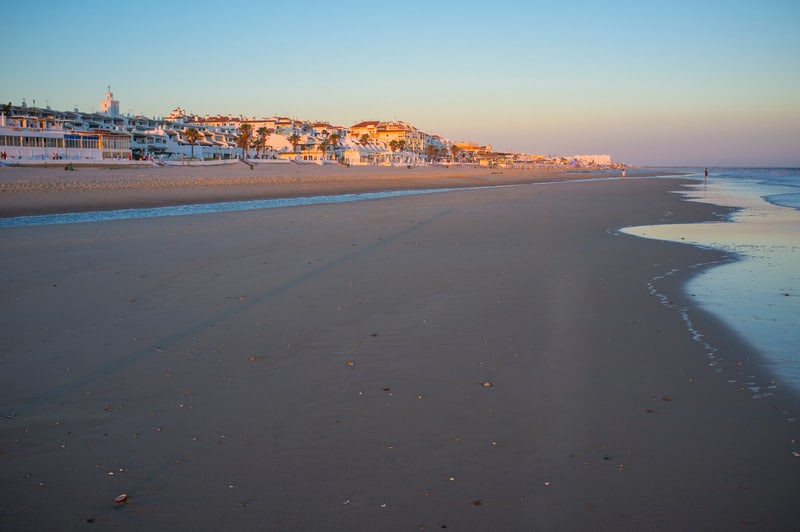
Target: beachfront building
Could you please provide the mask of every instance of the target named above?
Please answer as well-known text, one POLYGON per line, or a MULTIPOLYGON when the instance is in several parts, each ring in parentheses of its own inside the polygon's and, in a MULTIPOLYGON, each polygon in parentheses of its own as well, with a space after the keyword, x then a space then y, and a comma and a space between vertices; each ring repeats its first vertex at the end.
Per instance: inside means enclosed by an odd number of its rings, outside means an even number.
POLYGON ((127 160, 131 158, 130 136, 125 133, 98 127, 98 121, 83 122, 73 113, 58 113, 48 107, 44 108, 29 107, 23 102, 22 106, 5 105, 0 116, 0 153, 5 154, 4 161, 29 161, 33 162, 127 160))
POLYGON ((399 121, 393 121, 391 122, 380 122, 375 129, 374 136, 375 140, 389 146, 394 142, 396 146, 401 146, 404 151, 418 152, 423 152, 425 143, 424 136, 421 132, 409 124, 399 121))
POLYGON ((393 166, 417 166, 424 163, 417 155, 410 152, 393 151, 383 143, 375 142, 365 142, 357 141, 352 138, 348 138, 343 142, 340 160, 349 165, 355 165, 359 166, 370 165, 393 166))
POLYGON ((357 142, 361 142, 365 140, 372 142, 376 141, 376 135, 377 127, 380 122, 378 121, 363 121, 353 125, 348 128, 347 136, 357 142))
POLYGON ((429 162, 452 162, 451 157, 451 149, 452 143, 443 137, 436 135, 431 135, 425 134, 424 139, 425 153, 428 157, 429 162))
POLYGON ((345 135, 345 128, 342 126, 334 126, 327 122, 316 121, 318 122, 312 122, 311 127, 316 135, 320 135, 324 137, 329 137, 333 135, 337 135, 342 139, 345 135))
POLYGON ((571 159, 571 164, 578 166, 608 166, 612 165, 611 155, 602 154, 600 155, 574 155, 571 159))
POLYGON ((440 136, 427 134, 404 122, 365 121, 348 128, 320 121, 311 122, 282 117, 256 118, 226 115, 199 117, 177 107, 162 119, 123 115, 116 112, 119 105, 109 90, 101 103, 102 113, 63 112, 24 106, 7 106, 2 115, 3 122, 25 132, 23 140, 7 140, 6 151, 13 161, 46 160, 49 156, 54 160, 140 160, 185 161, 193 155, 196 160, 237 159, 243 152, 236 142, 243 124, 250 125, 253 143, 245 156, 252 160, 292 160, 298 162, 341 162, 353 165, 395 165, 414 166, 440 160, 447 155, 450 143, 440 136), (268 134, 263 145, 256 143, 260 128, 266 128, 268 134), (190 144, 187 132, 191 128, 199 132, 199 138, 190 144), (62 138, 64 132, 80 136, 82 140, 72 139, 68 142, 62 138), (51 154, 44 151, 45 147, 56 148, 51 154))
POLYGON ((358 153, 372 161, 379 160, 368 164, 418 165, 426 162, 432 162, 448 151, 452 143, 441 136, 428 134, 405 122, 399 121, 362 121, 347 128, 346 136, 348 140, 366 148, 364 149, 354 147, 353 154, 358 153), (376 156, 374 152, 374 146, 382 146, 389 149, 390 153, 376 156))
MULTIPOLYGON (((188 128, 181 119, 175 120, 177 113, 173 113, 173 120, 156 119, 115 114, 118 105, 109 92, 103 106, 107 113, 83 113, 79 111, 58 111, 48 108, 28 107, 25 102, 21 106, 5 105, 0 114, 0 153, 6 153, 6 162, 48 164, 56 161, 121 163, 146 158, 188 157, 193 149, 182 133, 188 128)), ((235 157, 235 133, 212 130, 203 130, 203 137, 194 147, 195 154, 205 158, 235 157)))
POLYGON ((345 128, 324 122, 310 122, 284 117, 276 116, 258 119, 251 117, 225 115, 182 117, 183 123, 198 128, 228 128, 238 134, 242 125, 247 124, 250 128, 253 138, 253 143, 257 144, 260 129, 265 128, 267 132, 265 147, 254 145, 249 151, 248 158, 257 159, 288 159, 302 161, 317 161, 333 157, 338 160, 339 148, 334 156, 333 150, 324 152, 318 147, 323 140, 330 140, 333 135, 338 135, 336 145, 345 134, 345 128), (294 145, 288 140, 294 136, 297 141, 294 145))
POLYGON ((483 145, 473 142, 456 142, 452 144, 456 148, 460 162, 470 164, 478 164, 484 161, 482 166, 486 166, 494 153, 493 150, 492 145, 483 145))
POLYGON ((24 100, 21 106, 4 105, 0 117, 0 152, 6 153, 6 159, 17 163, 62 160, 104 161, 173 160, 184 161, 192 156, 198 160, 236 159, 241 156, 254 161, 339 162, 354 165, 478 164, 489 167, 501 165, 505 167, 536 164, 570 164, 584 166, 607 166, 613 164, 609 155, 583 155, 535 161, 520 154, 495 153, 491 146, 474 143, 454 143, 443 137, 426 133, 406 122, 373 120, 360 122, 348 127, 336 126, 324 121, 314 122, 276 116, 265 118, 226 115, 206 116, 191 115, 178 106, 163 118, 123 115, 119 111, 120 104, 108 87, 98 113, 83 113, 76 109, 72 111, 56 111, 49 108, 28 107, 24 100), (250 127, 252 143, 245 155, 237 143, 241 128, 245 124, 250 127), (189 129, 197 130, 199 137, 187 136, 189 129), (257 132, 267 130, 266 138, 257 132))

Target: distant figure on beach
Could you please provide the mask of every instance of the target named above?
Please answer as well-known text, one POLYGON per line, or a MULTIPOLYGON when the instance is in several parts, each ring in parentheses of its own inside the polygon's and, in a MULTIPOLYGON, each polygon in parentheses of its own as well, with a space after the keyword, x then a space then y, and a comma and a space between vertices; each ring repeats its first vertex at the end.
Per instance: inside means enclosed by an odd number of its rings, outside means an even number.
POLYGON ((708 175, 708 170, 709 169, 705 168, 704 175, 705 179, 707 179, 708 175))
POLYGON ((624 177, 622 178, 626 177, 626 171, 624 168, 622 171, 621 177, 624 177))

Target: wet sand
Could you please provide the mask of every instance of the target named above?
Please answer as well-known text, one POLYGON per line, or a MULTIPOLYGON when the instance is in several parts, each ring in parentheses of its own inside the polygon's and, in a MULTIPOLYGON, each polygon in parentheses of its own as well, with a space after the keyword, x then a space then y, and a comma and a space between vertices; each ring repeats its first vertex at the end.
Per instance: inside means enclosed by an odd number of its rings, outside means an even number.
POLYGON ((800 481, 796 423, 791 422, 797 398, 780 392, 761 401, 728 379, 733 374, 759 371, 757 352, 708 316, 695 319, 726 364, 710 368, 704 346, 690 337, 677 308, 691 303, 678 289, 697 263, 720 259, 720 252, 615 234, 617 226, 710 220, 721 208, 681 201, 674 193, 678 180, 650 179, 534 185, 249 212, 0 230, 3 328, 0 343, 0 529, 20 530, 792 530, 800 520, 796 497, 800 481), (648 281, 678 268, 655 286, 671 297, 667 305, 648 291, 648 281))

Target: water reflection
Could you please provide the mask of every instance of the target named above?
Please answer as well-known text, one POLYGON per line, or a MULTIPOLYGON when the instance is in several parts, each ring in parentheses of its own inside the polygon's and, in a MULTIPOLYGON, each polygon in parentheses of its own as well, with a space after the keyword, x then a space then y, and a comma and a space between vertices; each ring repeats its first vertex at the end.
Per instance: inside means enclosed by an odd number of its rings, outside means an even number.
MULTIPOLYGON (((770 203, 761 197, 765 195, 764 184, 756 180, 721 180, 690 186, 683 194, 691 201, 742 208, 730 217, 730 221, 693 224, 675 224, 626 228, 622 232, 643 237, 685 243, 727 251, 735 255, 738 260, 707 269, 687 283, 686 292, 693 294, 700 307, 713 313, 745 337, 760 350, 780 380, 800 390, 800 255, 800 211, 770 203)), ((777 187, 769 187, 769 191, 776 194, 782 193, 777 187)))

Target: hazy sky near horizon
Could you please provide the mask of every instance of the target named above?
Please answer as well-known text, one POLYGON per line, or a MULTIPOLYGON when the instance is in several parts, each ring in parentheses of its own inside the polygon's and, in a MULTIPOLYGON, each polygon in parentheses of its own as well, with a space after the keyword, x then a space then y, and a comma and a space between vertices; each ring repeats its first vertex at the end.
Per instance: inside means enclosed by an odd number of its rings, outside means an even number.
POLYGON ((124 113, 162 117, 178 106, 190 113, 296 117, 347 126, 366 119, 404 120, 423 130, 455 140, 493 144, 495 149, 552 155, 609 153, 614 160, 637 164, 722 166, 745 165, 800 166, 800 0, 784 0, 558 1, 422 1, 384 2, 307 0, 303 2, 178 0, 123 2, 108 0, 10 2, 3 7, 5 23, 0 40, 6 55, 0 74, 0 100, 63 109, 97 110, 109 84, 124 113))

